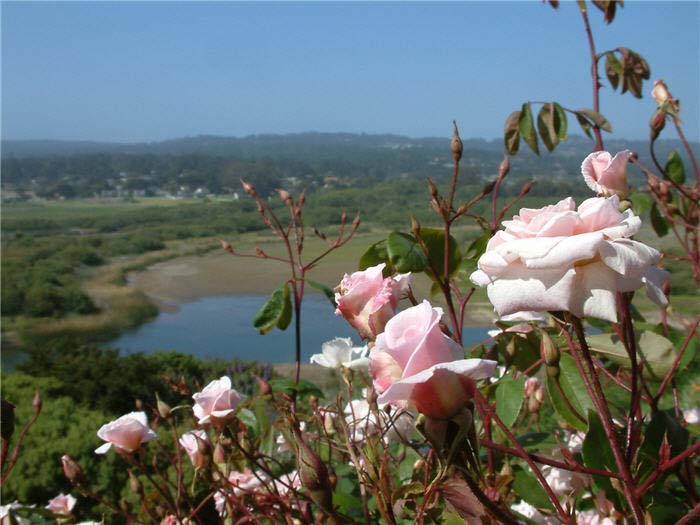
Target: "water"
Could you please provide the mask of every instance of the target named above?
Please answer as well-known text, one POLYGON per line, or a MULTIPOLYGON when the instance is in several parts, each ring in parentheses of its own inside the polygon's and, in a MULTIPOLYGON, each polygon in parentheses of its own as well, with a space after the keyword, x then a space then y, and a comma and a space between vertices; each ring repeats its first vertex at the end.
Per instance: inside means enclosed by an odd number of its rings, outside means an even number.
MULTIPOLYGON (((292 322, 285 332, 276 329, 262 336, 252 327, 252 318, 268 297, 260 295, 208 296, 190 303, 180 305, 179 310, 173 313, 163 312, 153 321, 125 333, 105 346, 121 349, 123 353, 143 352, 149 353, 161 350, 173 350, 200 358, 237 358, 273 363, 294 362, 294 331, 292 322)), ((308 362, 311 355, 320 352, 322 343, 336 337, 351 337, 358 346, 360 341, 356 331, 343 319, 335 315, 333 308, 324 296, 311 294, 304 297, 302 316, 302 362, 308 362)), ((475 344, 486 338, 486 328, 465 328, 464 341, 465 346, 475 344)))

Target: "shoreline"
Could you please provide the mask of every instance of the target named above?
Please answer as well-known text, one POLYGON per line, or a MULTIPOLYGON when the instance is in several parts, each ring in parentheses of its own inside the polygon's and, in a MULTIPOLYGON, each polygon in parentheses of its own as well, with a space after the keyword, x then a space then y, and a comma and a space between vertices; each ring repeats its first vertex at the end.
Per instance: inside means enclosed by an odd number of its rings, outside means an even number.
MULTIPOLYGON (((180 306, 206 297, 238 295, 268 295, 289 277, 287 267, 274 261, 253 261, 247 258, 236 257, 226 252, 214 252, 201 255, 183 256, 156 263, 143 270, 130 273, 126 278, 127 286, 142 293, 162 311, 170 313, 178 311, 180 306)), ((329 260, 310 271, 307 278, 334 288, 346 272, 355 271, 354 262, 349 264, 347 260, 329 260)), ((465 313, 464 326, 475 327, 491 326, 495 317, 490 304, 474 301, 465 313)), ((414 294, 420 298, 430 298, 430 280, 423 274, 414 275, 414 294)), ((321 294, 318 290, 307 285, 304 293, 321 294)), ((435 297, 430 301, 441 307, 441 302, 435 297)))

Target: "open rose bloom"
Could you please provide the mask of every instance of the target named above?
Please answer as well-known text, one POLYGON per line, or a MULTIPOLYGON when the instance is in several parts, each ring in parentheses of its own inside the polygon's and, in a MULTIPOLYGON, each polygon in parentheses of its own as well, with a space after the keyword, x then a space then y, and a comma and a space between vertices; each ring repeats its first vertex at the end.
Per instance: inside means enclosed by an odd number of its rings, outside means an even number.
POLYGON ((556 204, 539 209, 523 209, 510 221, 504 221, 505 230, 498 231, 488 243, 486 251, 478 261, 478 270, 470 276, 475 284, 487 287, 488 296, 499 316, 526 310, 540 311, 568 311, 579 317, 589 316, 613 322, 617 321, 615 293, 632 291, 646 285, 648 297, 661 306, 668 304, 660 287, 668 274, 655 266, 661 257, 658 251, 630 238, 639 230, 642 221, 630 210, 620 213, 618 196, 606 198, 592 198, 582 202, 577 211, 573 199, 567 198, 556 204))
POLYGON ((377 400, 380 404, 389 403, 402 407, 412 407, 427 416, 436 419, 447 419, 455 415, 473 396, 476 380, 491 377, 497 362, 478 359, 463 359, 463 348, 442 332, 439 323, 442 313, 441 308, 433 308, 426 300, 422 303, 400 312, 387 323, 384 333, 379 335, 370 354, 370 368, 375 388, 380 394, 377 400))
POLYGON ((184 433, 179 439, 179 443, 183 448, 187 454, 195 468, 204 467, 206 460, 204 453, 209 442, 208 436, 204 430, 195 430, 184 433))
POLYGON ((113 445, 119 453, 131 453, 139 449, 141 444, 157 438, 156 433, 149 428, 146 414, 142 411, 127 414, 103 426, 98 430, 97 436, 107 442, 96 449, 94 453, 101 454, 105 454, 113 445))
POLYGON ((69 494, 67 495, 62 493, 49 501, 46 507, 46 509, 56 514, 65 515, 71 515, 72 510, 76 503, 76 498, 69 494))
POLYGON ((198 423, 202 425, 207 423, 214 422, 218 419, 225 419, 232 415, 238 405, 243 399, 242 395, 232 388, 230 378, 224 376, 219 379, 211 382, 200 392, 196 393, 192 396, 195 402, 193 409, 194 414, 198 419, 198 423))
POLYGON ((621 198, 625 198, 629 193, 630 190, 626 173, 628 161, 632 154, 628 149, 617 153, 613 158, 607 151, 600 151, 594 152, 587 156, 582 163, 581 169, 584 180, 590 189, 600 196, 606 196, 617 195, 621 198))
POLYGON ((329 368, 339 368, 344 367, 357 370, 366 370, 369 362, 367 346, 359 347, 354 347, 351 338, 335 338, 322 344, 322 353, 311 355, 310 362, 329 368))
POLYGON ((410 284, 410 274, 400 274, 396 276, 384 278, 382 272, 386 265, 382 264, 356 272, 350 275, 346 274, 336 289, 335 299, 337 304, 336 315, 342 316, 357 330, 363 339, 373 339, 384 330, 386 324, 395 314, 399 298, 406 293, 410 284))

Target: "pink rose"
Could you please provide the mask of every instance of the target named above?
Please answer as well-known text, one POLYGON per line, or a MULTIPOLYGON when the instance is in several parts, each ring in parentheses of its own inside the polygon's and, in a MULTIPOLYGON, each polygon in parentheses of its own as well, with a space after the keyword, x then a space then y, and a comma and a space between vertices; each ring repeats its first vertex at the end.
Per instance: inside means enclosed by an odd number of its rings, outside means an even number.
POLYGON ((343 316, 359 333, 363 339, 373 339, 382 332, 388 320, 394 316, 400 296, 406 292, 410 283, 410 274, 400 274, 394 277, 384 278, 382 274, 385 264, 381 264, 350 275, 346 274, 336 289, 335 299, 337 304, 336 315, 343 316))
POLYGON ((194 430, 185 433, 180 437, 179 442, 189 457, 194 467, 197 468, 204 466, 205 462, 205 457, 203 453, 209 441, 208 436, 204 430, 194 430))
POLYGON ((210 382, 201 392, 196 393, 192 396, 195 402, 193 409, 194 414, 198 419, 199 424, 205 424, 220 419, 228 418, 235 410, 237 406, 242 400, 243 396, 231 387, 231 382, 228 377, 224 376, 217 380, 210 382))
POLYGON ((160 525, 181 525, 181 523, 177 518, 176 516, 172 515, 168 515, 161 520, 160 525))
POLYGON ((228 479, 229 483, 234 487, 233 491, 235 495, 238 495, 249 492, 253 492, 266 484, 269 480, 269 476, 263 472, 254 472, 249 469, 245 469, 243 472, 233 471, 229 474, 228 479))
POLYGON ((149 428, 146 413, 142 412, 132 412, 121 417, 116 420, 104 425, 98 430, 97 435, 102 439, 107 442, 95 450, 95 453, 104 454, 109 450, 112 445, 116 448, 117 452, 124 453, 129 453, 133 452, 139 448, 141 444, 157 438, 156 433, 149 428))
POLYGON ((617 153, 614 158, 607 151, 600 151, 592 153, 585 158, 582 164, 581 169, 584 180, 589 188, 601 196, 610 196, 615 194, 622 198, 626 197, 629 193, 630 189, 628 184, 626 171, 629 158, 632 154, 628 149, 617 153))
POLYGON ((587 316, 617 322, 615 293, 632 291, 646 284, 649 298, 663 307, 667 303, 660 286, 668 274, 654 265, 661 259, 658 251, 640 242, 628 239, 640 229, 641 221, 630 209, 620 214, 618 196, 607 198, 592 198, 583 202, 576 212, 574 201, 570 198, 540 209, 523 209, 510 221, 504 221, 505 230, 498 231, 489 242, 486 251, 478 261, 478 270, 471 275, 471 281, 480 286, 486 286, 489 298, 499 316, 525 310, 545 312, 563 310, 578 316, 587 316))
POLYGON ((76 498, 69 494, 67 495, 62 493, 50 500, 48 504, 45 508, 52 512, 56 514, 67 515, 71 514, 72 510, 76 503, 76 498))
POLYGON ((431 306, 426 300, 422 303, 401 312, 386 323, 385 332, 377 337, 376 343, 370 354, 370 369, 376 390, 381 394, 376 401, 381 404, 390 403, 399 406, 413 406, 418 411, 433 419, 447 419, 456 414, 472 397, 475 387, 475 380, 490 377, 496 366, 496 362, 477 359, 463 359, 463 348, 443 333, 439 325, 443 310, 431 306))

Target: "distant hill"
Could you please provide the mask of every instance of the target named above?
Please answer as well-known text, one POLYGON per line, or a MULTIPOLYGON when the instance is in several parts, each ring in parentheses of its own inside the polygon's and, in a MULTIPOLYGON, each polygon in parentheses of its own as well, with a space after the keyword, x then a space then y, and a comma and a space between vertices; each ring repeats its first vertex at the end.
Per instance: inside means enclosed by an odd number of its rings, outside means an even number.
MULTIPOLYGON (((61 198, 97 196, 162 195, 187 195, 200 189, 200 193, 231 193, 238 190, 241 178, 253 182, 264 195, 279 187, 312 188, 365 186, 378 181, 404 180, 422 182, 429 176, 439 182, 450 178, 452 171, 448 137, 410 138, 406 136, 310 132, 284 135, 265 134, 244 137, 198 136, 155 142, 126 144, 79 141, 38 140, 34 141, 2 140, 2 196, 61 198)), ((510 184, 533 178, 549 184, 538 184, 538 192, 555 191, 551 187, 555 180, 562 192, 576 191, 581 162, 591 151, 594 142, 585 137, 572 135, 551 154, 544 149, 538 158, 524 144, 511 162, 510 184)), ((463 139, 464 148, 461 166, 465 179, 480 184, 494 176, 505 151, 501 139, 472 139, 463 139)), ((605 142, 607 150, 614 152, 628 149, 638 152, 641 161, 651 166, 647 142, 629 141, 607 137, 605 142)), ((686 157, 679 140, 658 141, 656 152, 662 163, 670 151, 676 149, 686 157)), ((637 185, 644 180, 639 170, 631 170, 631 183, 637 185)))
MULTIPOLYGON (((320 155, 324 158, 330 158, 340 150, 379 149, 399 150, 413 148, 444 152, 450 136, 442 137, 411 138, 398 135, 306 132, 290 134, 265 134, 234 137, 207 135, 180 138, 156 142, 120 143, 62 140, 2 140, 2 158, 17 158, 66 156, 101 153, 120 154, 182 155, 193 154, 240 158, 286 158, 304 160, 310 155, 320 155)), ((557 148, 554 155, 579 156, 589 153, 593 142, 584 136, 572 135, 557 148)), ((487 139, 471 138, 464 141, 465 150, 499 153, 504 152, 502 139, 487 139)), ((611 151, 630 149, 642 154, 648 150, 647 141, 629 140, 606 137, 606 148, 611 151)), ((659 140, 656 147, 661 151, 682 148, 679 140, 659 140)), ((543 159, 549 155, 544 151, 543 159)), ((531 153, 523 151, 519 155, 531 153)))

